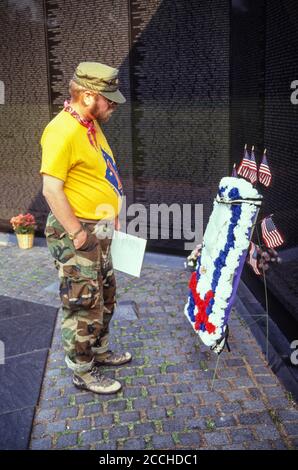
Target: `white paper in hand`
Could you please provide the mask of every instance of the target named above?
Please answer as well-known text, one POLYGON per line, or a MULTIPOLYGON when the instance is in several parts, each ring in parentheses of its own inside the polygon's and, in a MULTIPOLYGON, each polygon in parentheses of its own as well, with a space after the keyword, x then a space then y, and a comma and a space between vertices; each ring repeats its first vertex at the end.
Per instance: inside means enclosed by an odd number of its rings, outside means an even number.
POLYGON ((115 231, 111 246, 111 253, 113 264, 114 269, 137 277, 141 277, 140 276, 147 240, 130 235, 119 231, 115 231))

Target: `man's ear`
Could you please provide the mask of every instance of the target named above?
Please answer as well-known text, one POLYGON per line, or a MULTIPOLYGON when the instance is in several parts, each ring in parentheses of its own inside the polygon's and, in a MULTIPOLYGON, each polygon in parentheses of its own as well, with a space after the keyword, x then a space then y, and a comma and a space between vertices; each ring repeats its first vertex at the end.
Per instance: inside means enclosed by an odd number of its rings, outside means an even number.
POLYGON ((89 107, 92 102, 92 98, 93 96, 91 92, 87 91, 86 90, 83 94, 82 99, 84 105, 89 107))

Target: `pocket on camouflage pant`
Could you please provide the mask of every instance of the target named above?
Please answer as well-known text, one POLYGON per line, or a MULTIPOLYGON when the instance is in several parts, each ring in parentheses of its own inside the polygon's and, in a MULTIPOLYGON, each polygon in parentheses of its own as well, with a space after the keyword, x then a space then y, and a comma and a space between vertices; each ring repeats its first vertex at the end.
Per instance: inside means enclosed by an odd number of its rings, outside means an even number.
POLYGON ((79 266, 71 265, 63 266, 64 275, 61 280, 60 291, 60 296, 63 306, 73 311, 85 310, 91 309, 99 305, 100 299, 100 293, 96 270, 95 272, 87 277, 82 276, 81 271, 79 266))
POLYGON ((60 263, 65 263, 75 256, 75 250, 72 242, 68 237, 66 232, 48 224, 45 229, 45 234, 48 248, 53 258, 60 263))

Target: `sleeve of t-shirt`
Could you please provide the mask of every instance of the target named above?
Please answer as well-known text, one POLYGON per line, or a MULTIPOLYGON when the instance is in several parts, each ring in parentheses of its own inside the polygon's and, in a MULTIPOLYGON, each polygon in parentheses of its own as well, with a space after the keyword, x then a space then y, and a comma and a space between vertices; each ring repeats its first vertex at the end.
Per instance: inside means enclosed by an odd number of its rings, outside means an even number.
POLYGON ((59 135, 55 132, 51 131, 51 129, 45 129, 41 139, 42 153, 42 159, 40 173, 44 173, 62 180, 66 181, 68 172, 71 167, 71 146, 68 140, 65 136, 59 135))

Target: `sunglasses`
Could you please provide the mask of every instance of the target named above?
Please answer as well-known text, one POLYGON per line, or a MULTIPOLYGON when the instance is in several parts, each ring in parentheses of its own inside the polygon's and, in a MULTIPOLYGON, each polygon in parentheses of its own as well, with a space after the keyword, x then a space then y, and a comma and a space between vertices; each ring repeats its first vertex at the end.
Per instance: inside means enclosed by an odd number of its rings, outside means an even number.
POLYGON ((110 105, 108 106, 117 105, 117 103, 111 100, 110 100, 101 94, 99 93, 92 95, 96 97, 98 97, 99 96, 105 99, 105 101, 110 105))
POLYGON ((106 101, 107 101, 109 105, 116 105, 117 103, 113 101, 110 100, 102 95, 100 96, 103 96, 106 101))
POLYGON ((99 93, 91 93, 94 98, 95 96, 95 98, 99 96, 105 99, 105 100, 109 105, 110 106, 114 106, 118 104, 118 103, 115 102, 107 98, 101 94, 99 93))

